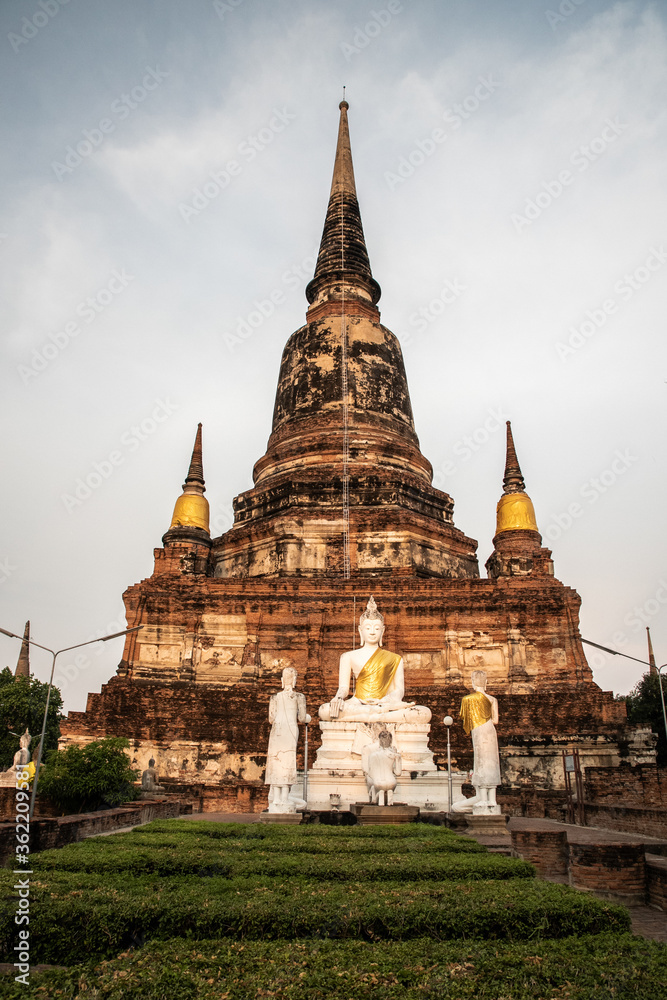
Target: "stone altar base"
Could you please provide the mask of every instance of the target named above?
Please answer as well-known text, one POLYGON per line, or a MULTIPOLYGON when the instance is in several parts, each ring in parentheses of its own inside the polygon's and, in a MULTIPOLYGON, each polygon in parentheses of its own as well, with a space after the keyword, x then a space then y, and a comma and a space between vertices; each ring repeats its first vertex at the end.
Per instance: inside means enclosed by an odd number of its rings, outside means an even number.
MULTIPOLYGON (((332 806, 331 795, 340 796, 340 802, 335 804, 341 810, 348 810, 356 803, 368 801, 368 790, 363 772, 359 764, 356 769, 343 772, 333 770, 326 772, 310 770, 308 774, 308 810, 330 810, 332 806)), ((446 771, 429 773, 409 772, 404 771, 398 780, 394 795, 395 800, 431 812, 448 811, 448 781, 446 771), (428 808, 431 802, 435 808, 428 808)), ((453 775, 453 798, 460 794, 460 787, 466 779, 465 775, 453 775)))
POLYGON ((507 826, 509 819, 509 815, 499 814, 484 814, 478 815, 473 813, 471 814, 464 814, 467 824, 467 833, 473 836, 506 837, 509 841, 510 835, 507 826))
MULTIPOLYGON (((394 747, 401 753, 403 769, 394 792, 394 799, 408 806, 434 811, 449 811, 448 778, 446 771, 438 771, 428 744, 430 724, 335 722, 320 722, 322 741, 312 768, 308 773, 308 808, 314 810, 328 810, 332 809, 331 794, 341 798, 335 805, 341 810, 350 810, 354 804, 368 802, 368 791, 361 761, 362 751, 367 744, 374 742, 381 730, 392 733, 394 747)), ((452 777, 453 801, 461 797, 461 787, 468 775, 454 773, 452 777)))
POLYGON ((418 807, 406 805, 405 803, 396 803, 390 806, 383 806, 373 805, 363 802, 352 804, 350 810, 356 817, 358 825, 375 825, 398 824, 414 822, 418 819, 420 811, 418 807))
POLYGON ((270 813, 267 809, 259 815, 259 821, 263 823, 268 823, 286 825, 297 825, 301 823, 302 817, 302 813, 270 813))

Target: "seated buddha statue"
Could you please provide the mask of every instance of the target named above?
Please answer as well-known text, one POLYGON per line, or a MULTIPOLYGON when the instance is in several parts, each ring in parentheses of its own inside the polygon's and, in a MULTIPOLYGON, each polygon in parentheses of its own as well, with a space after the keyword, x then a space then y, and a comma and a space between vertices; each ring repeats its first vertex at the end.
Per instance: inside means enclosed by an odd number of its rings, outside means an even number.
POLYGON ((431 713, 428 708, 404 701, 404 664, 400 654, 383 649, 384 619, 371 595, 366 609, 362 614, 359 621, 360 647, 344 652, 340 658, 338 689, 334 697, 319 708, 319 716, 322 721, 416 723, 421 724, 430 722, 431 713), (351 680, 355 680, 354 694, 350 697, 351 680))

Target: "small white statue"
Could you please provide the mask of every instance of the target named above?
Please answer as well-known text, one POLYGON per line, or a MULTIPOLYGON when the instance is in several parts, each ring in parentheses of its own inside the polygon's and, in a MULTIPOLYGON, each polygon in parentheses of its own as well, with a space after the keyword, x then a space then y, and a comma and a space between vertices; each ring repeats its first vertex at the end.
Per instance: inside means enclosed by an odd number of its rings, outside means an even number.
POLYGON ((0 772, 0 786, 4 787, 8 786, 13 787, 18 779, 18 772, 23 777, 27 767, 34 775, 34 767, 30 761, 30 753, 29 748, 32 738, 27 728, 20 738, 20 748, 14 755, 12 764, 6 771, 0 772))
POLYGON ((265 783, 270 786, 268 811, 275 813, 293 813, 299 808, 304 808, 305 804, 300 800, 290 797, 290 788, 297 782, 296 749, 299 733, 298 724, 306 722, 306 702, 305 695, 294 690, 298 674, 294 668, 288 667, 282 670, 282 690, 271 696, 269 703, 269 721, 272 726, 268 745, 265 783))
POLYGON ((382 793, 385 797, 385 805, 392 805, 394 792, 397 782, 397 777, 402 773, 402 760, 400 752, 392 746, 392 734, 385 730, 380 733, 376 742, 368 744, 362 752, 362 764, 368 789, 370 803, 381 805, 382 793))
POLYGON ((482 670, 474 670, 471 676, 473 692, 462 699, 460 714, 466 734, 472 734, 474 762, 471 780, 476 792, 475 797, 459 799, 452 806, 453 812, 473 812, 473 814, 500 814, 500 808, 496 801, 496 788, 500 783, 500 769, 498 743, 495 726, 498 722, 498 704, 496 698, 486 692, 487 674, 482 670))
POLYGON ((20 739, 20 748, 15 754, 13 760, 14 768, 24 768, 30 761, 30 755, 29 748, 32 738, 27 727, 20 739))
POLYGON ((384 631, 384 619, 371 595, 366 610, 360 615, 359 630, 362 645, 358 648, 344 652, 340 658, 339 673, 339 686, 333 698, 319 708, 320 719, 326 722, 340 720, 347 722, 428 723, 432 715, 428 708, 403 701, 404 691, 404 665, 401 655, 381 648, 384 631), (356 682, 355 694, 349 698, 352 675, 356 682))

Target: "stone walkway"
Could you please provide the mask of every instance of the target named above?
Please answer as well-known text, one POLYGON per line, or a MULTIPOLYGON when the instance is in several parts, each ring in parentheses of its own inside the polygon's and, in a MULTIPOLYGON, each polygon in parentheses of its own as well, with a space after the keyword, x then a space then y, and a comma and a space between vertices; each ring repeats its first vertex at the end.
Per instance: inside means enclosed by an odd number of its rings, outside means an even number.
MULTIPOLYGON (((583 827, 578 825, 562 823, 556 820, 530 818, 526 817, 510 817, 507 829, 536 830, 564 830, 568 836, 568 840, 579 843, 644 843, 648 845, 662 845, 667 854, 667 838, 658 838, 637 834, 628 833, 590 826, 583 827)), ((663 852, 654 848, 650 852, 658 854, 663 852)))

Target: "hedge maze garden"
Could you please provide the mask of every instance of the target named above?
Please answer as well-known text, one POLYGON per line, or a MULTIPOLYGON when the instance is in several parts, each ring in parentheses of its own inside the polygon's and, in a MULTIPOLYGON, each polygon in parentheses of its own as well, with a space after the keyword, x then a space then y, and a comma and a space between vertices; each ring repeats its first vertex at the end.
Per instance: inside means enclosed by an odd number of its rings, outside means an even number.
MULTIPOLYGON (((667 946, 631 936, 628 910, 567 887, 538 880, 530 864, 492 853, 471 840, 434 826, 356 827, 244 825, 174 820, 155 822, 127 833, 94 839, 32 856, 30 919, 31 962, 63 967, 31 974, 28 987, 6 975, 0 978, 0 995, 13 998, 135 998, 139 1000, 244 1000, 255 997, 304 998, 462 998, 481 1000, 660 1000, 667 997, 667 946)), ((2 961, 11 962, 16 941, 14 875, 3 870, 2 961)))

